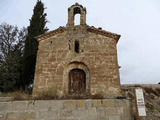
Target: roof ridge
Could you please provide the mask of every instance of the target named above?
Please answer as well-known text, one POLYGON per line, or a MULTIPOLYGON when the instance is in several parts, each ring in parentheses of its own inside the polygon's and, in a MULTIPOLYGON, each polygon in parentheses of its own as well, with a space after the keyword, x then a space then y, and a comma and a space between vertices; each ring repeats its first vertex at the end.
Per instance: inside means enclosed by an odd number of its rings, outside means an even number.
POLYGON ((46 38, 56 34, 59 33, 61 33, 65 31, 66 29, 66 27, 60 26, 60 27, 56 29, 45 33, 35 37, 37 40, 38 41, 40 41, 46 38))
POLYGON ((106 36, 107 37, 109 37, 114 38, 118 43, 118 41, 121 36, 121 35, 114 33, 104 30, 103 30, 100 28, 96 28, 93 26, 88 26, 87 30, 90 32, 95 33, 106 36))

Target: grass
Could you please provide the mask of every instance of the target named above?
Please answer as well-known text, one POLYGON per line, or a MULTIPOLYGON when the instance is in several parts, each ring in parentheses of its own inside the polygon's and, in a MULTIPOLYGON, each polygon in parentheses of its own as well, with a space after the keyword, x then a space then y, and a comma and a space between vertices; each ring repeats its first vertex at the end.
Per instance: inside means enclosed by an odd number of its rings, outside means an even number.
POLYGON ((12 100, 27 100, 32 98, 30 94, 27 94, 23 92, 19 91, 15 91, 15 92, 2 93, 1 92, 0 97, 10 97, 14 99, 12 100))
POLYGON ((153 104, 148 101, 147 100, 146 106, 150 111, 154 111, 154 108, 153 104))
MULTIPOLYGON (((58 93, 57 89, 50 88, 52 89, 50 89, 44 93, 40 95, 37 97, 32 97, 32 95, 30 94, 24 93, 26 92, 18 91, 6 93, 0 93, 0 97, 11 97, 13 101, 14 100, 53 100, 68 99, 101 99, 105 98, 103 96, 99 94, 93 95, 88 94, 84 95, 86 94, 82 95, 73 95, 58 97, 58 93)), ((145 87, 143 88, 145 92, 144 91, 144 95, 146 93, 149 95, 150 99, 154 99, 155 98, 154 95, 156 96, 160 96, 160 88, 154 88, 156 89, 150 88, 145 87)), ((129 92, 128 92, 127 96, 132 99, 134 99, 134 95, 129 92)), ((150 106, 149 104, 148 106, 150 106)))
POLYGON ((16 92, 2 93, 1 92, 0 97, 11 97, 13 101, 16 100, 58 100, 65 99, 63 100, 72 99, 101 99, 105 98, 103 96, 99 94, 93 95, 73 95, 58 97, 55 91, 54 93, 52 90, 52 93, 50 92, 45 93, 40 95, 36 97, 32 97, 32 96, 31 94, 27 94, 23 92, 19 91, 14 91, 16 92))

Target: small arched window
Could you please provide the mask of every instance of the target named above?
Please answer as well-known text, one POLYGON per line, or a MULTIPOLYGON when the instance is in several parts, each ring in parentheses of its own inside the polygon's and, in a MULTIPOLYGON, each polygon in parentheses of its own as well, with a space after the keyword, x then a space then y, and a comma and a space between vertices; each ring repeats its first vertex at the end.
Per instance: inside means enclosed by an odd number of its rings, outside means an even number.
POLYGON ((68 44, 69 50, 71 50, 71 41, 69 39, 68 44))
POLYGON ((75 52, 78 53, 79 53, 79 41, 75 41, 75 45, 74 49, 75 47, 75 52))

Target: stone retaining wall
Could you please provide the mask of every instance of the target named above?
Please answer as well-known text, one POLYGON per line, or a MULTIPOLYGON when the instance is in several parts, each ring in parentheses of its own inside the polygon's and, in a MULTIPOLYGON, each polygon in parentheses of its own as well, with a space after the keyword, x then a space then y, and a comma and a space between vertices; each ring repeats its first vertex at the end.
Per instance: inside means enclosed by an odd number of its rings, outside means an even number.
POLYGON ((131 118, 130 101, 125 99, 113 99, 93 100, 87 99, 89 100, 39 100, 33 101, 35 100, 25 101, 18 101, 0 102, 0 120, 132 120, 131 118))

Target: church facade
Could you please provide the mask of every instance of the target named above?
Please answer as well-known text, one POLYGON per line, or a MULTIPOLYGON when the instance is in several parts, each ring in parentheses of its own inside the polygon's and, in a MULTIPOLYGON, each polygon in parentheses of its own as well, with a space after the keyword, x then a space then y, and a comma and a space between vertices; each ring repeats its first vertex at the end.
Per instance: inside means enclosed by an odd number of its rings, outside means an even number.
POLYGON ((52 96, 64 97, 65 96, 100 96, 104 98, 114 98, 122 95, 120 86, 119 67, 117 59, 117 50, 116 46, 120 37, 120 35, 103 30, 100 28, 96 28, 92 26, 86 25, 86 8, 85 8, 77 3, 68 8, 68 24, 64 27, 60 27, 57 29, 47 33, 41 35, 36 38, 39 43, 36 66, 34 81, 33 96, 39 96, 44 94, 48 94, 52 96), (80 14, 80 25, 74 25, 74 18, 76 14, 80 14))

